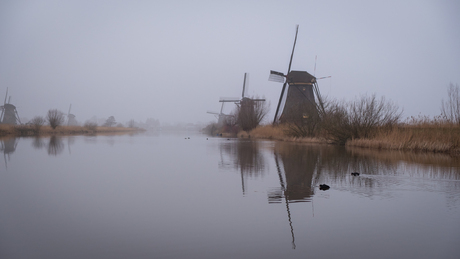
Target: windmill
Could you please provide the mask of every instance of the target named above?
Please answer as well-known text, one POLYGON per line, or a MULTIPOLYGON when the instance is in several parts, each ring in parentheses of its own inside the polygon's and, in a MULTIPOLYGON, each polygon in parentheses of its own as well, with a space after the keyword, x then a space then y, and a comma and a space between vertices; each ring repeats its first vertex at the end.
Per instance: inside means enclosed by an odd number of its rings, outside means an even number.
POLYGON ((78 124, 75 118, 76 117, 75 115, 70 113, 71 109, 71 104, 70 104, 68 113, 67 114, 67 126, 74 126, 78 124))
MULTIPOLYGON (((306 71, 291 71, 291 66, 295 48, 299 26, 297 24, 295 38, 290 59, 288 70, 286 74, 271 70, 270 73, 269 80, 272 81, 284 83, 282 88, 273 123, 274 124, 279 121, 283 122, 293 120, 299 118, 307 118, 314 113, 321 115, 324 115, 324 106, 317 83, 318 79, 328 78, 329 77, 317 78, 306 71), (284 100, 284 107, 281 113, 280 111, 280 107, 283 101, 284 100), (287 84, 288 86, 287 93, 285 99, 283 98, 285 94, 287 84), (315 99, 315 94, 316 96, 316 102, 315 99)), ((316 68, 316 61, 315 63, 315 70, 316 68)))
POLYGON ((221 99, 220 102, 234 102, 238 107, 239 112, 238 113, 238 120, 241 128, 246 131, 256 127, 261 119, 257 113, 255 107, 257 104, 257 102, 264 102, 266 99, 260 99, 245 97, 246 92, 247 88, 248 74, 245 72, 244 77, 242 95, 241 99, 221 99))
POLYGON ((14 125, 21 124, 17 110, 15 106, 11 104, 10 105, 11 97, 10 95, 9 99, 8 96, 8 87, 6 93, 6 94, 3 106, 0 106, 1 112, 0 119, 0 123, 5 124, 12 124, 14 125), (8 98, 8 102, 7 104, 7 99, 8 98))
POLYGON ((222 102, 220 113, 215 112, 207 111, 207 113, 216 115, 218 119, 218 125, 220 126, 224 125, 225 121, 230 117, 233 117, 233 115, 225 114, 223 113, 223 109, 225 102, 222 102))

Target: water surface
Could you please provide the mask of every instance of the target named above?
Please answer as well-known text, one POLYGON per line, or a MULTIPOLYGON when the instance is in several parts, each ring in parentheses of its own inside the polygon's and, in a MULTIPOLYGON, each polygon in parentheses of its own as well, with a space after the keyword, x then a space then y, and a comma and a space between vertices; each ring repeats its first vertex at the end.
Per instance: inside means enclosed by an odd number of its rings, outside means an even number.
POLYGON ((212 138, 200 134, 182 133, 147 133, 136 135, 110 136, 87 136, 2 139, 0 149, 4 156, 0 163, 0 258, 282 258, 460 258, 460 162, 458 158, 441 155, 373 151, 332 146, 302 145, 289 143, 240 139, 212 138), (331 188, 325 192, 318 189, 319 184, 328 184, 331 188), (350 176, 353 171, 359 172, 360 176, 350 176))

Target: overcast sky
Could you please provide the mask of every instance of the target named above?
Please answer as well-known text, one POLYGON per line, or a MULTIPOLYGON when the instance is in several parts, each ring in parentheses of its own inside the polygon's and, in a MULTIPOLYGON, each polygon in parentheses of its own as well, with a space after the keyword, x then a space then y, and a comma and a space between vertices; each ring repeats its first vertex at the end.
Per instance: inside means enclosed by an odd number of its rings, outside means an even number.
MULTIPOLYGON (((208 122, 216 119, 206 111, 220 111, 220 97, 241 97, 244 73, 249 73, 248 95, 264 97, 271 102, 270 121, 272 119, 283 84, 268 81, 270 69, 286 73, 295 34, 295 26, 299 24, 299 34, 291 70, 305 70, 313 74, 317 55, 316 77, 333 76, 318 82, 320 90, 328 98, 349 100, 357 96, 374 93, 396 102, 404 111, 404 117, 415 116, 419 114, 432 116, 440 114, 441 99, 446 98, 449 83, 460 84, 460 1, 423 0, 371 1, 252 1, 246 0, 214 1, 40 1, 0 0, 0 99, 3 104, 7 86, 20 116, 30 119, 37 115, 45 116, 48 109, 58 109, 67 113, 70 103, 77 120, 83 122, 91 117, 106 118, 112 115, 121 123, 133 119, 140 122, 153 117, 163 122, 208 122)), ((227 103, 223 112, 229 112, 234 107, 227 103)))

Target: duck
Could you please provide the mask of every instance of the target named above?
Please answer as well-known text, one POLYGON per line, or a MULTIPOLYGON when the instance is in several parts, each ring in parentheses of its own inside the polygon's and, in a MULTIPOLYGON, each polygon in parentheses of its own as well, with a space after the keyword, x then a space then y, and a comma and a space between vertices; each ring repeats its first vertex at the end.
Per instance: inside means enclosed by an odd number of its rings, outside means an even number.
POLYGON ((359 173, 357 172, 352 172, 351 175, 354 176, 359 176, 359 173))
POLYGON ((319 187, 319 189, 324 191, 325 190, 331 189, 329 188, 331 187, 325 184, 320 184, 319 187))

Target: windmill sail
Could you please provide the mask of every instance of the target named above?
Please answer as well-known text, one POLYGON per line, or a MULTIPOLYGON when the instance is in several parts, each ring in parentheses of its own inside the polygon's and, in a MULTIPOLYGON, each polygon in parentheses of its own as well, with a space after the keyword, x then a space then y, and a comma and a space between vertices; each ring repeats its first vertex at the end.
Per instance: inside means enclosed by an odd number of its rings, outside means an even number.
MULTIPOLYGON (((286 80, 283 85, 283 86, 278 104, 275 114, 273 124, 275 124, 278 118, 278 114, 279 110, 284 94, 286 88, 287 80, 286 80)), ((293 57, 296 43, 298 32, 299 25, 296 26, 296 31, 295 38, 292 51, 287 74, 289 74, 291 67, 293 57)))
POLYGON ((280 83, 284 83, 285 77, 285 75, 283 73, 271 70, 270 73, 269 77, 269 81, 279 82, 280 83))

